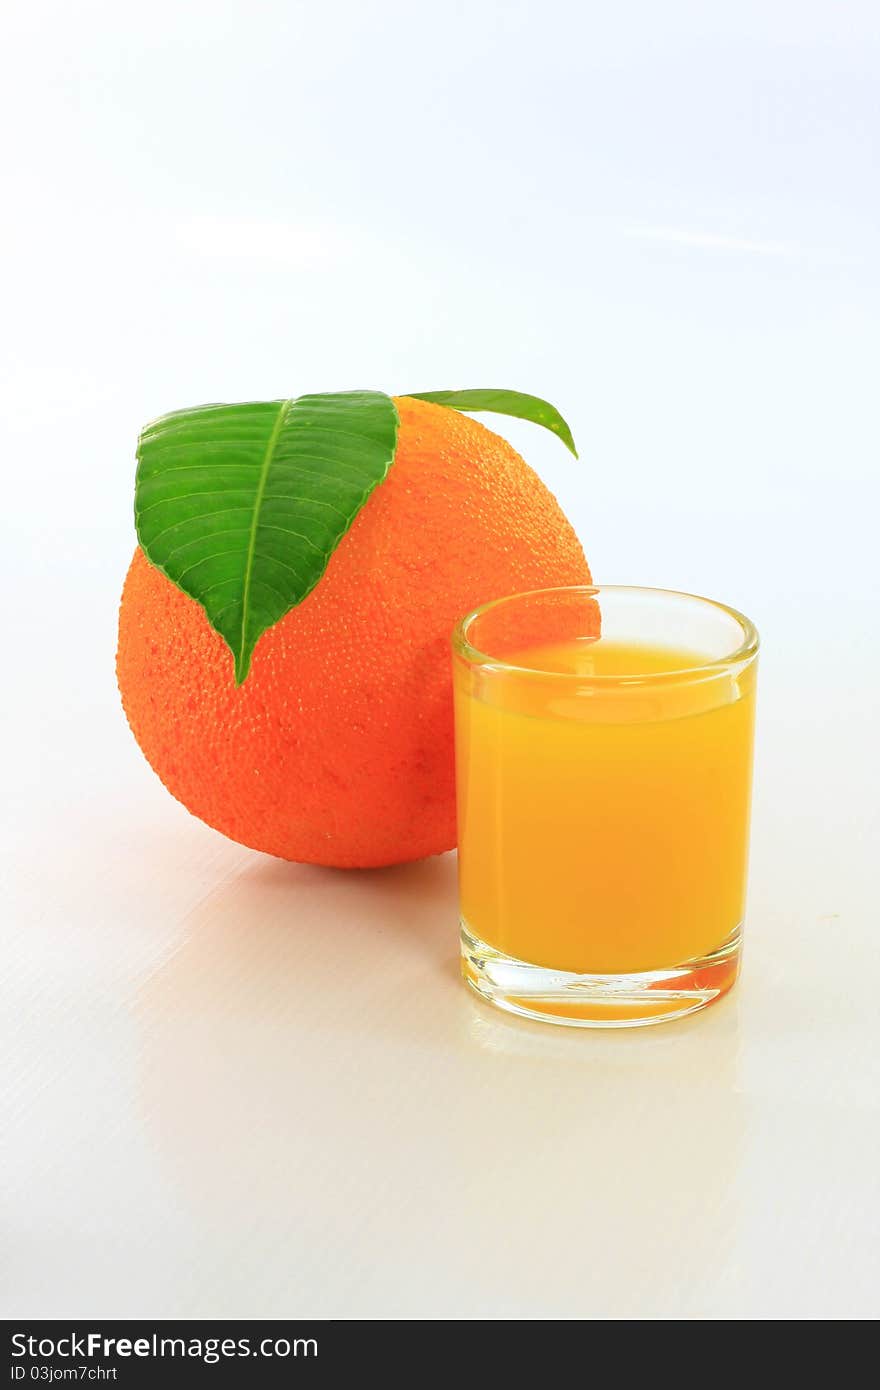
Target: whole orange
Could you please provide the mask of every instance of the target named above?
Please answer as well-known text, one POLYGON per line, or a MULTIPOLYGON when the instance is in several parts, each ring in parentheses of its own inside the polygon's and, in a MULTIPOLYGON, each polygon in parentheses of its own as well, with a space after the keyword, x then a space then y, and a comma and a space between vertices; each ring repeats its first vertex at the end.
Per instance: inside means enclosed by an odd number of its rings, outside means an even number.
POLYGON ((454 621, 485 600, 536 587, 589 582, 589 571, 576 535, 549 490, 509 444, 477 421, 435 404, 399 397, 400 431, 395 462, 341 541, 314 592, 260 639, 248 680, 235 687, 231 653, 200 608, 136 551, 121 598, 117 671, 122 700, 134 737, 163 783, 192 813, 238 842, 286 859, 343 867, 371 867, 413 860, 452 848, 456 842, 451 681, 449 640, 454 621))

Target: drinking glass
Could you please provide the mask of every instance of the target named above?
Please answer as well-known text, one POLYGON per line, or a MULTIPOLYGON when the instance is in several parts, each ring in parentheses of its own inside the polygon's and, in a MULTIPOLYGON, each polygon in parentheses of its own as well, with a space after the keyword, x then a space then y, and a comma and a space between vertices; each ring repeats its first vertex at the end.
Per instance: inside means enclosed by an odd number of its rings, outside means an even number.
POLYGON ((519 594, 486 604, 462 619, 453 635, 462 968, 466 981, 489 1002, 525 1017, 578 1026, 629 1027, 672 1019, 702 1008, 730 989, 739 973, 745 908, 758 636, 750 620, 725 604, 674 591, 616 586, 584 586, 519 594))

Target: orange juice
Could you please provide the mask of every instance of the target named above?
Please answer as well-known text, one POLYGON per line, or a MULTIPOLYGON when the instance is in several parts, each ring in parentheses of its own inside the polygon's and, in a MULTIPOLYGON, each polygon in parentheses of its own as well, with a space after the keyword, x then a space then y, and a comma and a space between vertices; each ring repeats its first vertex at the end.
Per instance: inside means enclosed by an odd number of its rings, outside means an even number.
POLYGON ((471 935, 514 960, 561 971, 608 975, 659 970, 706 956, 732 937, 744 915, 756 670, 754 661, 738 665, 710 664, 697 652, 668 646, 590 638, 564 641, 504 654, 503 678, 455 662, 461 920, 471 935))

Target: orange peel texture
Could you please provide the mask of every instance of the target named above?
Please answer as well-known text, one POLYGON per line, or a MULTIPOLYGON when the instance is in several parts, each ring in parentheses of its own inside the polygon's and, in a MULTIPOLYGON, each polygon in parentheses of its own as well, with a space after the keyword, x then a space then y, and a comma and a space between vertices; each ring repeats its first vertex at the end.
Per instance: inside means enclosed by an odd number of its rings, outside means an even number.
POLYGON ((247 682, 234 686, 232 655, 201 609, 136 551, 124 585, 120 611, 117 672, 124 708, 136 740, 167 789, 195 815, 236 842, 286 859, 340 867, 374 867, 418 859, 453 848, 456 842, 450 635, 457 618, 489 599, 537 587, 591 582, 581 545, 553 496, 510 444, 481 424, 446 407, 399 397, 401 427, 396 462, 343 537, 315 591, 260 639, 247 682))

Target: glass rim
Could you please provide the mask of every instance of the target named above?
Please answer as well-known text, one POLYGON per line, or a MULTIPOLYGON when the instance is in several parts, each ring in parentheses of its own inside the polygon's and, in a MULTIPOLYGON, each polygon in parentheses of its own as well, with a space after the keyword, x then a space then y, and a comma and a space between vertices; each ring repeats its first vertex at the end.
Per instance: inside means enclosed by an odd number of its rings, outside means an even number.
POLYGON ((543 677, 554 680, 606 687, 613 685, 642 685, 669 678, 708 677, 748 663, 757 655, 760 644, 758 631, 750 619, 739 610, 720 601, 685 591, 649 586, 610 584, 553 586, 517 592, 491 600, 476 607, 456 622, 451 638, 454 653, 471 665, 490 667, 494 670, 543 677), (615 674, 584 674, 573 672, 546 671, 541 668, 507 660, 482 651, 468 640, 468 629, 477 619, 498 608, 516 601, 547 595, 566 593, 598 598, 604 593, 627 594, 689 600, 731 618, 740 628, 742 639, 737 647, 726 655, 695 662, 687 666, 645 673, 615 674))

